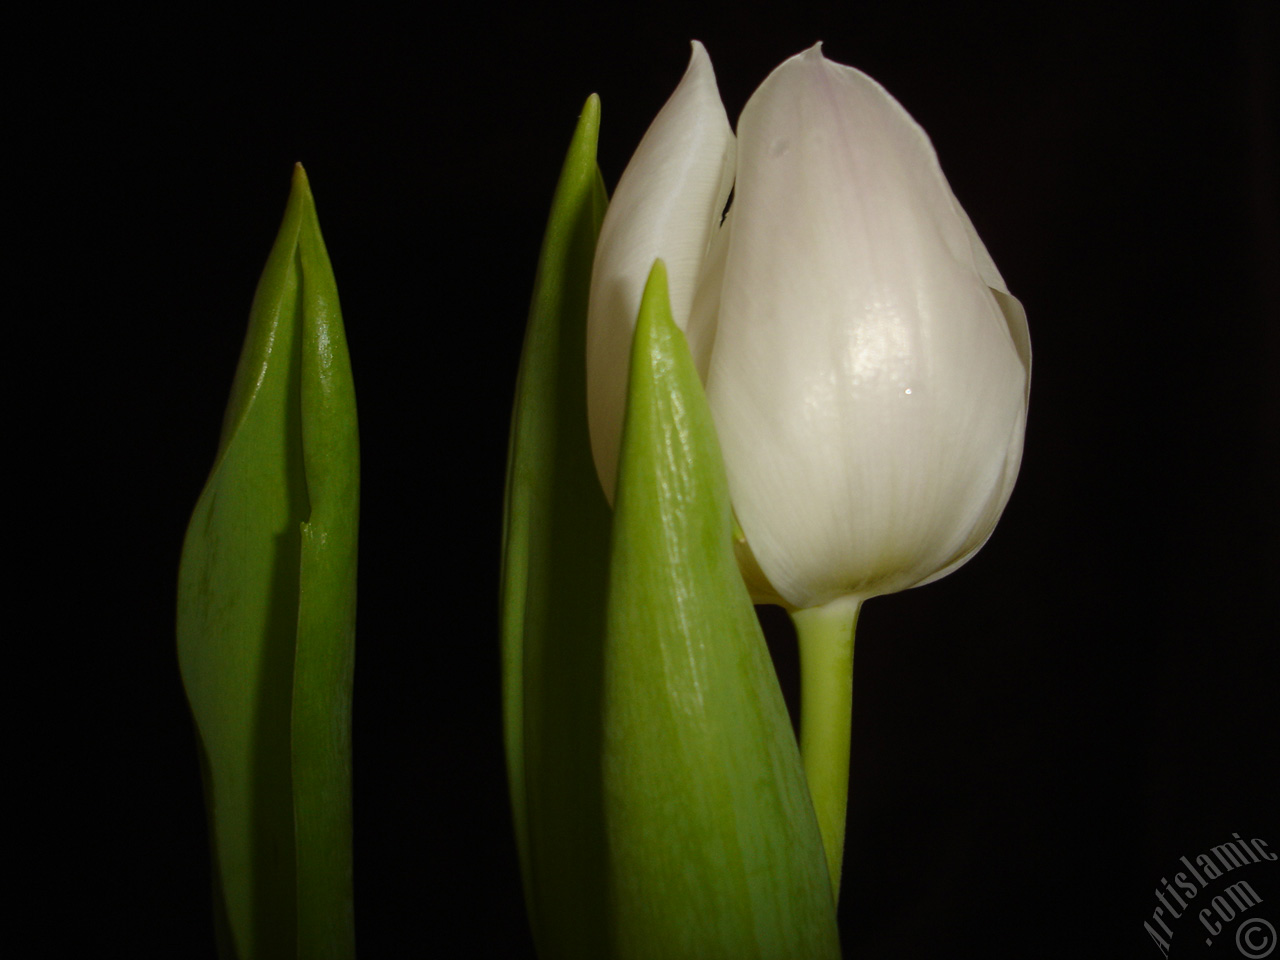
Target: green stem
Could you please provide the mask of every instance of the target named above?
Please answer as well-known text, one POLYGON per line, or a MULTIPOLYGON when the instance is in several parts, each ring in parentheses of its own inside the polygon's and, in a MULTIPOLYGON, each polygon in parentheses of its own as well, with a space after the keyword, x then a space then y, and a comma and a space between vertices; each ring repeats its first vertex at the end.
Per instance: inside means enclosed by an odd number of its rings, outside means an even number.
POLYGON ((850 751, 854 634, 861 601, 843 597, 824 606, 791 612, 799 640, 801 679, 800 751, 826 854, 833 897, 838 900, 840 886, 848 790, 850 751))

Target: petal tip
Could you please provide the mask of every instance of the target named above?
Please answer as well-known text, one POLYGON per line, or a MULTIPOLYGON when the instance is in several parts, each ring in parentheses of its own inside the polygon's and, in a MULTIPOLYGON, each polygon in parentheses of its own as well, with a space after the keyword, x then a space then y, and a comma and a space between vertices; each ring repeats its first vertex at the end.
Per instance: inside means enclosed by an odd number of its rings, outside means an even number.
POLYGON ((695 39, 690 41, 690 57, 686 71, 686 75, 705 70, 711 72, 714 76, 714 70, 708 53, 701 41, 695 39))

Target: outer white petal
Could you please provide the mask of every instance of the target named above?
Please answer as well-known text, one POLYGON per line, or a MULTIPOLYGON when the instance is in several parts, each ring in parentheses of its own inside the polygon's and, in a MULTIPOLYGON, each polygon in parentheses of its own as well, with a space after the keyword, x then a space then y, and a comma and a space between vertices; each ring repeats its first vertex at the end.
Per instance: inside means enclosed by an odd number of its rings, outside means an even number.
POLYGON ((826 61, 817 47, 780 65, 752 97, 739 123, 738 175, 720 313, 708 384, 737 515, 763 572, 781 596, 797 607, 811 607, 847 594, 863 598, 908 588, 963 562, 988 537, 1011 490, 1020 456, 1030 358, 1024 318, 946 183, 928 137, 892 97, 864 73, 826 61))
MULTIPOLYGON (((665 260, 674 320, 683 329, 687 328, 700 272, 733 182, 734 137, 718 92, 711 62, 702 45, 694 40, 689 65, 678 87, 654 120, 619 181, 602 225, 595 257, 588 310, 587 363, 589 425, 594 459, 606 493, 612 501, 623 417, 630 346, 644 285, 655 258, 665 260)), ((710 337, 690 337, 692 346, 704 354, 700 368, 705 369, 710 337)))

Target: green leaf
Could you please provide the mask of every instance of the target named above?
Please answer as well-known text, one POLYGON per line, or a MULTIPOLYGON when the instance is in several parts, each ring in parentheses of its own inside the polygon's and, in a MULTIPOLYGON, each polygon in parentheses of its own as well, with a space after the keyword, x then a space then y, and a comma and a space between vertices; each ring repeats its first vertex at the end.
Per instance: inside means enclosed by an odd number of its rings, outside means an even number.
POLYGON ((605 584, 610 516, 592 461, 587 427, 585 373, 586 306, 595 243, 607 201, 595 156, 601 106, 593 94, 584 107, 557 185, 541 254, 519 370, 510 439, 506 493, 501 612, 504 729, 512 807, 530 920, 541 957, 601 958, 606 941, 605 850, 600 781, 600 708, 605 584))
POLYGON ((305 172, 298 165, 283 223, 257 288, 214 466, 188 526, 179 573, 177 631, 178 659, 199 739, 210 826, 220 954, 237 958, 346 958, 354 956, 350 791, 350 706, 354 641, 359 466, 354 390, 337 293, 305 172))
POLYGON ((604 771, 612 940, 610 956, 658 960, 839 957, 838 933, 823 848, 787 712, 756 616, 733 553, 730 500, 714 426, 686 341, 671 319, 664 266, 658 260, 649 276, 634 336, 627 407, 612 535, 604 674, 604 771))

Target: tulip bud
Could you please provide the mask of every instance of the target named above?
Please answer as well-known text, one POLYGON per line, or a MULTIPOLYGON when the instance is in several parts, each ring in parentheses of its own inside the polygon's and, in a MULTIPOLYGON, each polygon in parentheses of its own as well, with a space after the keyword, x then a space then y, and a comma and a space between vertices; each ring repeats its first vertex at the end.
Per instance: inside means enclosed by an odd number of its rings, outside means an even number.
POLYGON ((337 288, 306 174, 297 164, 283 222, 259 282, 212 472, 192 514, 183 545, 178 585, 177 660, 198 734, 210 829, 220 955, 247 959, 267 957, 354 958, 350 716, 354 662, 359 466, 355 394, 337 288))
POLYGON ((946 182, 926 134, 878 83, 855 69, 827 61, 816 46, 779 66, 750 99, 740 119, 737 140, 723 138, 724 113, 705 51, 695 42, 689 70, 627 167, 604 221, 595 257, 588 321, 588 392, 593 450, 605 490, 611 494, 621 420, 620 404, 630 338, 645 277, 654 257, 666 258, 672 272, 672 312, 689 339, 705 384, 724 455, 734 509, 762 578, 752 592, 800 609, 894 592, 937 579, 966 562, 989 537, 1011 493, 1021 458, 1031 358, 1025 317, 946 182), (732 207, 722 211, 732 185, 732 207))

